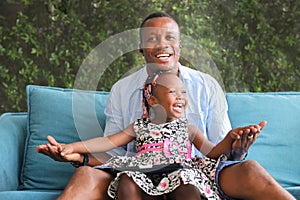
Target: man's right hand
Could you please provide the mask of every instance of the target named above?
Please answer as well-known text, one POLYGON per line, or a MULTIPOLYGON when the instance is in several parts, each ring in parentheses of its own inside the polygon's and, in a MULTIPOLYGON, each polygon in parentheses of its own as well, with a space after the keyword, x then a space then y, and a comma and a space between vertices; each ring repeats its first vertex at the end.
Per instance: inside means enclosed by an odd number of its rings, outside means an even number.
POLYGON ((247 154, 248 151, 251 146, 259 136, 261 131, 267 123, 264 119, 263 121, 262 121, 258 124, 241 127, 231 130, 236 133, 234 134, 239 136, 235 138, 237 138, 232 144, 232 148, 230 156, 231 161, 232 160, 243 160, 247 154))
POLYGON ((61 154, 64 144, 59 143, 51 136, 47 136, 47 141, 48 139, 49 144, 43 144, 36 147, 36 151, 39 153, 41 153, 48 156, 57 161, 64 162, 82 162, 83 158, 83 155, 76 153, 67 154, 62 156, 61 154))

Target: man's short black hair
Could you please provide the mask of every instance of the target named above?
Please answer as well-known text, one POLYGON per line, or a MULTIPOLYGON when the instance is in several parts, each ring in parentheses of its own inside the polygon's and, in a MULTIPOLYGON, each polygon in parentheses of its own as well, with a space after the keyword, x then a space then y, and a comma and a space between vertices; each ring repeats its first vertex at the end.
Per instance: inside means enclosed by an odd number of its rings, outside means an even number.
POLYGON ((146 21, 153 18, 166 17, 173 19, 175 21, 169 14, 162 12, 155 12, 151 14, 146 17, 141 24, 140 27, 141 28, 143 27, 146 21))

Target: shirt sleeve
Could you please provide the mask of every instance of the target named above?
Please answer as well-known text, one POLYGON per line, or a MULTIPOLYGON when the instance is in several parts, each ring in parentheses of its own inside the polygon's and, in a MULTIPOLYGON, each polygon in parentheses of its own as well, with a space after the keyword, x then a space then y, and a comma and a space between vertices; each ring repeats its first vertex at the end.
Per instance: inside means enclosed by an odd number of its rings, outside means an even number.
MULTIPOLYGON (((106 106, 104 111, 106 116, 106 124, 104 132, 104 136, 107 136, 115 134, 115 133, 119 132, 125 128, 122 120, 124 116, 122 114, 122 106, 119 100, 120 96, 119 87, 115 86, 113 86, 110 92, 109 96, 107 100, 106 106), (118 99, 118 101, 115 100, 118 99)), ((121 156, 126 154, 126 144, 125 146, 119 147, 111 150, 107 152, 109 155, 114 156, 121 156)))
POLYGON ((209 99, 208 105, 209 109, 208 112, 206 128, 208 139, 215 144, 221 141, 231 129, 231 126, 230 121, 228 115, 228 107, 224 92, 219 84, 214 78, 209 75, 206 76, 209 99))

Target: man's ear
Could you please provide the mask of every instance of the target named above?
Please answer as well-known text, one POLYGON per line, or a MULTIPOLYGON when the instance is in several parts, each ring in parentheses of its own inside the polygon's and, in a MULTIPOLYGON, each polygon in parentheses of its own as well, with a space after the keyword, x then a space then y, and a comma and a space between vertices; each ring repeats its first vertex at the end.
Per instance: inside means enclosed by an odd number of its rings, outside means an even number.
POLYGON ((179 47, 181 50, 182 46, 182 41, 180 39, 179 43, 179 47))
POLYGON ((139 45, 139 52, 143 55, 144 55, 143 50, 142 46, 141 48, 141 42, 139 45))

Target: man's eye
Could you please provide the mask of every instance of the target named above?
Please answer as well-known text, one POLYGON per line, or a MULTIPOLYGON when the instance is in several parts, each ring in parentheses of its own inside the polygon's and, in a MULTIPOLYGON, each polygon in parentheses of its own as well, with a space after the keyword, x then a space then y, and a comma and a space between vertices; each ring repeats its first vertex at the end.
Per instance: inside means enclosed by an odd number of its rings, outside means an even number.
POLYGON ((170 89, 169 93, 173 94, 177 92, 175 90, 171 90, 170 89))
POLYGON ((174 40, 177 39, 173 36, 166 36, 166 39, 169 40, 174 40))
POLYGON ((147 39, 148 42, 155 41, 156 41, 156 37, 151 37, 147 39))

